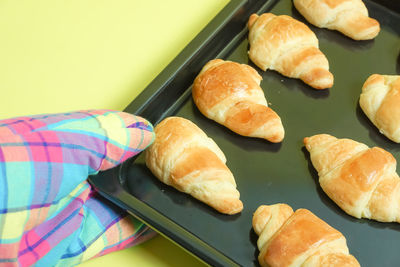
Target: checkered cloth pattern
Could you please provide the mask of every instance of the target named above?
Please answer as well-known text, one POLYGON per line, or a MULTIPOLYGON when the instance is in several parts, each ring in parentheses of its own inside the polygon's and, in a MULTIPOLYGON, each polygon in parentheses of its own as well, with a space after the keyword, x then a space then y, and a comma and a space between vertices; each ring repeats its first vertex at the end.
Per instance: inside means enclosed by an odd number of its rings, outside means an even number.
POLYGON ((153 142, 154 137, 153 126, 144 119, 127 113, 105 110, 94 110, 60 114, 56 114, 14 118, 0 121, 0 266, 72 266, 88 259, 130 246, 150 238, 154 233, 147 227, 97 194, 86 180, 88 176, 115 166, 140 152, 153 142))

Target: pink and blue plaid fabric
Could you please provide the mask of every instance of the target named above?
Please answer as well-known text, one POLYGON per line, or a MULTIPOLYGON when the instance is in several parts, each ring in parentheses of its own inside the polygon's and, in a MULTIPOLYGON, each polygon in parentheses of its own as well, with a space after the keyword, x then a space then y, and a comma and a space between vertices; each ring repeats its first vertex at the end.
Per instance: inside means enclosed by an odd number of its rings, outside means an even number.
POLYGON ((86 181, 88 176, 117 165, 140 152, 153 142, 154 136, 152 125, 144 119, 127 113, 105 110, 96 110, 70 113, 13 118, 0 121, 0 266, 71 266, 91 258, 130 246, 147 239, 153 235, 153 231, 98 195, 86 181))

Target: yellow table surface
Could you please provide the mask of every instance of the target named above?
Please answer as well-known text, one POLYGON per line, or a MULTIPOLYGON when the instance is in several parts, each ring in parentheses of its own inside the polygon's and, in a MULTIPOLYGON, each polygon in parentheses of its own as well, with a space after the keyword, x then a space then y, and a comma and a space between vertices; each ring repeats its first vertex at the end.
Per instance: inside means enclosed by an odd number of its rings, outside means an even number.
MULTIPOLYGON (((23 115, 60 112, 84 109, 98 109, 102 108, 123 110, 226 4, 229 0, 113 0, 70 0, 66 1, 54 0, 1 0, 0 8, 0 119, 23 115)), ((204 266, 201 262, 161 236, 159 236, 141 245, 91 260, 81 265, 85 267, 96 266, 204 266)))

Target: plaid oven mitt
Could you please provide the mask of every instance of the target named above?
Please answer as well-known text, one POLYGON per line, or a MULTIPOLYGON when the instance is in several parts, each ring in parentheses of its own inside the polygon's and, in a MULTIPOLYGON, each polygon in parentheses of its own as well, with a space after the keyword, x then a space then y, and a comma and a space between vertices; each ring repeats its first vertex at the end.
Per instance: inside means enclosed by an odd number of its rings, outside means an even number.
POLYGON ((150 229, 98 195, 91 187, 86 180, 88 176, 117 165, 140 152, 152 143, 154 137, 153 126, 144 119, 127 113, 104 110, 96 110, 68 113, 14 118, 0 121, 0 266, 71 266, 91 258, 130 246, 147 239, 154 234, 150 229))

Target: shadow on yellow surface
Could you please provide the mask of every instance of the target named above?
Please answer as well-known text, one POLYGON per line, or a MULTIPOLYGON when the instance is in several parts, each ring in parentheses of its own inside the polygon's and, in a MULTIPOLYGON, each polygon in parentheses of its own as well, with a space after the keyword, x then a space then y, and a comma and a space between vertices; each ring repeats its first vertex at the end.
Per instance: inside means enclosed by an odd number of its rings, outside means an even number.
POLYGON ((120 266, 118 267, 127 266, 154 267, 154 266, 161 267, 167 266, 182 267, 205 267, 206 265, 189 254, 163 237, 159 235, 142 244, 120 251, 116 252, 97 258, 88 261, 79 265, 80 267, 120 266))

